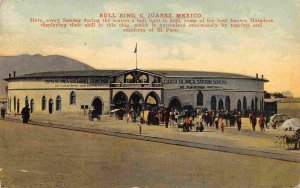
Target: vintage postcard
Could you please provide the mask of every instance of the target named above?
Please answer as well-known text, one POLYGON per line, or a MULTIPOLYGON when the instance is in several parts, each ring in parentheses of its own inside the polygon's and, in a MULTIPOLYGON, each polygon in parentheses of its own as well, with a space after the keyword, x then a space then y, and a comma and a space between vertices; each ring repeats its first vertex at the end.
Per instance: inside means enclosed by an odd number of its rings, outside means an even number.
POLYGON ((0 187, 186 187, 292 187, 300 187, 300 0, 277 1, 273 0, 236 1, 232 0, 151 0, 0 0, 0 187))

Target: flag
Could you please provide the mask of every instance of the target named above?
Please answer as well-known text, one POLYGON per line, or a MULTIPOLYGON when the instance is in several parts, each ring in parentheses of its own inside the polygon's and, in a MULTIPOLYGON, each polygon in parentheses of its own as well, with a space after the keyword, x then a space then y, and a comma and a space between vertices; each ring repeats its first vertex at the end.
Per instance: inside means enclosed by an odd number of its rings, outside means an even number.
POLYGON ((134 53, 137 53, 137 42, 135 48, 134 53))

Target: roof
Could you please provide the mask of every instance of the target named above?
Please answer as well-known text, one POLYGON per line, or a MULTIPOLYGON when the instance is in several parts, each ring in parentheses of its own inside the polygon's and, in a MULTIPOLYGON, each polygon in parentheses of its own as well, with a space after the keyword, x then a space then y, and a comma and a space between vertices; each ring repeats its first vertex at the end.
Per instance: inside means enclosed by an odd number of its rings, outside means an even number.
MULTIPOLYGON (((38 78, 61 77, 88 77, 92 76, 99 77, 97 76, 104 77, 110 77, 116 75, 117 75, 131 71, 139 71, 156 75, 164 77, 182 77, 205 78, 225 78, 246 79, 250 79, 254 80, 258 79, 254 77, 237 74, 231 73, 218 72, 196 71, 192 71, 184 70, 186 71, 170 70, 146 70, 135 69, 131 70, 95 70, 73 71, 66 71, 50 72, 46 72, 27 74, 5 79, 7 81, 15 79, 30 78, 38 78)), ((268 82, 268 80, 258 78, 263 81, 268 82)))

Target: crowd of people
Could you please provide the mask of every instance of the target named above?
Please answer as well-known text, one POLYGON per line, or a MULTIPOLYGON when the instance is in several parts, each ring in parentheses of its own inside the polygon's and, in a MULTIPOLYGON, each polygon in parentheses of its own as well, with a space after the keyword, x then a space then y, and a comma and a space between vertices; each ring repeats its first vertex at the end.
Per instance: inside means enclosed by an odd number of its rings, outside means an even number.
MULTIPOLYGON (((177 126, 183 129, 184 133, 185 132, 191 131, 194 126, 196 131, 203 131, 206 126, 214 127, 224 133, 224 127, 237 127, 237 131, 241 131, 242 127, 242 117, 246 116, 242 116, 243 112, 218 110, 219 111, 212 111, 196 109, 196 110, 193 109, 179 110, 175 108, 147 108, 146 110, 137 112, 132 109, 128 111, 127 122, 132 122, 139 121, 148 125, 159 125, 164 124, 167 129, 170 126, 177 126)), ((268 123, 266 117, 264 117, 263 113, 259 114, 250 111, 247 113, 254 132, 258 122, 261 131, 265 131, 265 128, 268 123)))

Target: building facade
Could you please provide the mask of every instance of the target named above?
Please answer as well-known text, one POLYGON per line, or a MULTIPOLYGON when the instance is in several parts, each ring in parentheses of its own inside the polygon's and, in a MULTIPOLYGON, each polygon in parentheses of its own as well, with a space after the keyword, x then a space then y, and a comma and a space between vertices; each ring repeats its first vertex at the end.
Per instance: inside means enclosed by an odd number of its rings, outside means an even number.
POLYGON ((185 107, 190 107, 211 110, 234 110, 243 111, 247 110, 260 111, 264 110, 264 83, 268 81, 263 78, 253 77, 236 74, 215 72, 182 71, 146 70, 135 69, 131 70, 107 70, 85 71, 58 72, 35 73, 5 79, 8 83, 8 95, 7 99, 8 111, 14 113, 20 113, 21 110, 27 103, 31 109, 32 113, 45 113, 49 114, 58 113, 79 113, 88 108, 93 108, 100 114, 108 114, 110 110, 121 108, 138 110, 142 110, 148 106, 155 106, 176 108, 181 109, 185 107))

